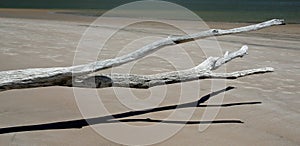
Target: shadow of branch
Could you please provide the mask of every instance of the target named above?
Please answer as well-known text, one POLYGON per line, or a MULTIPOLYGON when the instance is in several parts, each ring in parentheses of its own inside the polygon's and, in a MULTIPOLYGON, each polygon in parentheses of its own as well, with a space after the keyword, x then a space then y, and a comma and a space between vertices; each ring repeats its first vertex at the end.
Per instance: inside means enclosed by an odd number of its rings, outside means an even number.
POLYGON ((66 121, 57 122, 41 124, 22 126, 9 127, 5 128, 0 128, 0 134, 11 133, 16 132, 35 131, 42 130, 67 129, 80 128, 91 125, 99 124, 125 122, 145 122, 156 123, 179 124, 217 124, 240 123, 244 123, 239 120, 226 120, 204 121, 180 121, 160 120, 156 120, 148 118, 146 119, 126 119, 116 120, 122 118, 126 118, 134 116, 143 115, 148 113, 152 113, 161 111, 165 111, 169 110, 186 108, 193 107, 228 107, 242 105, 261 104, 261 102, 251 102, 233 103, 217 105, 200 105, 212 97, 224 92, 234 89, 235 88, 230 86, 226 88, 218 91, 213 92, 202 97, 198 100, 193 102, 172 105, 159 107, 151 109, 142 110, 136 111, 132 111, 100 117, 86 119, 82 119, 66 121))

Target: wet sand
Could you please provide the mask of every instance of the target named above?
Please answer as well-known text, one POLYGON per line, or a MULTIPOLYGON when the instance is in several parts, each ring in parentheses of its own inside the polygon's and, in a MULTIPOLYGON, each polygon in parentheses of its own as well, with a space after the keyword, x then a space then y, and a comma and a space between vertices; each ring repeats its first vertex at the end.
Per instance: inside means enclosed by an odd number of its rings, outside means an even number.
MULTIPOLYGON (((275 72, 266 74, 249 76, 235 80, 227 80, 226 85, 211 91, 210 87, 212 83, 209 79, 200 81, 201 88, 193 86, 197 81, 190 82, 182 84, 189 87, 188 91, 199 91, 199 96, 192 95, 183 98, 185 102, 196 101, 203 96, 217 90, 232 86, 236 88, 226 92, 222 104, 243 103, 245 104, 221 107, 217 117, 213 120, 236 120, 244 123, 219 123, 211 124, 204 132, 199 132, 199 124, 186 124, 177 134, 156 145, 276 145, 299 145, 300 123, 299 97, 300 59, 300 24, 287 24, 253 32, 219 37, 217 39, 223 51, 234 51, 246 43, 249 47, 249 55, 230 62, 226 65, 227 72, 269 66, 275 68, 275 72)), ((16 69, 43 67, 68 66, 72 65, 78 42, 94 18, 62 14, 53 14, 51 10, 24 10, 2 9, 0 13, 0 71, 16 69)), ((0 128, 51 123, 74 120, 83 118, 76 103, 72 88, 62 87, 49 87, 45 88, 13 90, 0 93, 0 128)), ((104 138, 88 126, 78 129, 48 129, 33 131, 25 130, 18 132, 10 132, 0 135, 0 145, 119 145, 104 138)), ((184 33, 171 26, 160 23, 147 21, 147 22, 131 25, 119 31, 107 42, 97 59, 100 60, 115 57, 122 48, 125 54, 155 40, 159 37, 166 37, 171 34, 178 35, 184 33)), ((90 27, 93 39, 81 45, 92 50, 88 52, 80 52, 84 56, 80 62, 90 62, 96 59, 88 57, 94 54, 93 50, 97 50, 101 39, 124 22, 130 22, 132 18, 104 18, 101 24, 90 27)), ((151 74, 175 70, 174 66, 168 61, 158 57, 152 56, 137 62, 130 72, 138 74, 151 74)), ((111 114, 121 113, 134 110, 123 105, 116 96, 112 88, 96 90, 101 96, 103 103, 111 114)), ((130 125, 141 126, 158 124, 148 119, 163 120, 171 114, 174 110, 166 110, 128 117, 124 119, 147 119, 140 122, 125 122, 130 125)), ((160 107, 179 103, 181 85, 177 84, 153 88, 154 91, 165 87, 167 91, 163 99, 159 106, 160 107)), ((180 45, 188 54, 192 62, 196 65, 205 59, 205 55, 194 42, 180 45)), ((176 119, 168 119, 175 121, 183 121, 185 113, 192 109, 196 110, 190 121, 203 121, 204 107, 177 109, 180 114, 176 119)), ((201 30, 194 21, 165 20, 168 22, 180 26, 189 32, 195 32, 201 30)), ((197 41, 201 48, 208 50, 207 54, 213 54, 216 47, 212 38, 197 41)), ((211 28, 231 28, 248 24, 236 23, 207 22, 211 28)), ((156 52, 165 56, 184 56, 183 52, 173 51, 178 47, 168 47, 156 52)), ((149 99, 152 90, 141 90, 131 89, 135 96, 140 99, 149 99)), ((148 102, 137 103, 139 109, 152 108, 154 103, 148 102)), ((217 104, 223 95, 218 95, 210 98, 208 104, 217 104)), ((97 124, 101 126, 117 125, 121 123, 103 123, 97 124)), ((180 124, 164 123, 165 127, 176 126, 183 126, 180 124)), ((124 131, 124 135, 134 136, 135 131, 124 131)), ((125 70, 129 65, 119 66, 117 71, 125 70)), ((190 64, 186 66, 180 66, 176 69, 191 68, 190 64)), ((120 133, 116 127, 111 133, 120 133)), ((124 101, 128 102, 132 99, 124 97, 124 101)), ((92 103, 91 107, 96 106, 100 103, 92 103)), ((106 115, 95 115, 91 117, 100 117, 106 115)), ((159 131, 151 135, 159 135, 159 131)), ((85 96, 87 101, 92 100, 85 96)), ((143 141, 142 138, 135 141, 143 141)))

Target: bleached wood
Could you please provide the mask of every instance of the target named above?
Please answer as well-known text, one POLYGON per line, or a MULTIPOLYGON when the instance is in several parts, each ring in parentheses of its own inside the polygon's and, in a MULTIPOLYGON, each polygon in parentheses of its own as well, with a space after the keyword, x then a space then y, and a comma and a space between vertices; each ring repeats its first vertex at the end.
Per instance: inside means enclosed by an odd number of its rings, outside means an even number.
POLYGON ((91 79, 90 79, 79 82, 77 83, 79 84, 73 84, 77 87, 92 88, 119 87, 134 88, 140 88, 145 89, 150 88, 155 86, 171 84, 176 83, 185 82, 202 79, 235 79, 246 76, 254 74, 260 74, 274 71, 274 69, 270 67, 264 67, 266 68, 261 68, 239 71, 238 71, 230 73, 215 73, 207 71, 208 72, 203 72, 200 70, 195 71, 197 72, 189 71, 181 71, 185 73, 183 74, 180 73, 176 74, 171 73, 164 76, 160 75, 161 74, 151 75, 146 75, 124 74, 115 74, 107 75, 93 76, 91 81, 91 79), (91 83, 92 80, 92 85, 91 83), (88 82, 90 83, 85 83, 88 82))
MULTIPOLYGON (((75 78, 108 68, 121 65, 129 62, 135 60, 139 59, 152 53, 165 46, 174 45, 191 41, 198 39, 214 36, 226 35, 231 34, 252 31, 276 25, 280 25, 284 24, 284 20, 278 19, 274 19, 261 23, 247 26, 243 27, 230 29, 226 30, 217 29, 213 29, 189 35, 170 37, 154 42, 126 55, 111 59, 104 60, 82 65, 67 67, 43 68, 26 69, 22 70, 0 71, 0 91, 3 91, 13 89, 28 88, 50 86, 71 86, 72 78, 75 77, 75 78)), ((212 70, 216 69, 221 65, 231 60, 224 56, 224 60, 211 57, 205 61, 198 67, 203 67, 203 65, 207 63, 211 65, 214 64, 207 70, 212 70), (217 60, 215 64, 213 60, 217 60)))
POLYGON ((245 76, 255 74, 261 73, 272 72, 274 69, 270 67, 255 69, 239 71, 230 73, 213 73, 212 71, 231 60, 240 57, 242 57, 247 54, 248 47, 245 44, 240 50, 230 53, 226 52, 224 56, 220 57, 209 57, 203 62, 197 66, 189 69, 177 71, 163 73, 150 75, 123 74, 119 74, 115 73, 111 74, 103 74, 92 76, 90 76, 75 80, 73 86, 77 87, 92 88, 119 87, 140 88, 148 88, 156 86, 176 83, 202 79, 209 79, 207 78, 214 79, 216 78, 221 79, 234 79, 245 76))
POLYGON ((135 60, 139 59, 152 53, 158 50, 163 47, 193 41, 197 39, 207 38, 208 37, 226 35, 239 33, 253 31, 272 26, 277 25, 283 25, 285 20, 281 19, 274 19, 272 20, 266 21, 261 23, 247 26, 243 27, 236 28, 224 30, 220 29, 212 29, 188 35, 179 36, 173 37, 169 37, 149 44, 137 50, 126 55, 125 55, 115 58, 102 61, 99 61, 84 65, 77 66, 71 67, 73 71, 73 74, 79 75, 93 72, 108 68, 110 68, 114 66, 118 66, 135 60))

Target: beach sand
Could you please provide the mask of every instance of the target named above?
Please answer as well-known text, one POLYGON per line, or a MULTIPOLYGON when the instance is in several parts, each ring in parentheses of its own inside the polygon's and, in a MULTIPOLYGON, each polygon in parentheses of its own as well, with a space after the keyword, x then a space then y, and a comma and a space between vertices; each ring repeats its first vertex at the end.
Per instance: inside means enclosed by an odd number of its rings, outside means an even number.
MULTIPOLYGON (((174 135, 155 145, 300 145, 300 123, 300 104, 299 99, 300 95, 299 86, 300 70, 299 66, 300 62, 300 24, 289 24, 281 26, 277 26, 253 32, 217 37, 218 42, 223 51, 235 51, 245 44, 249 45, 249 55, 229 62, 226 66, 226 72, 270 66, 274 68, 275 72, 251 76, 227 81, 225 86, 220 86, 213 90, 209 87, 214 83, 209 80, 200 81, 201 88, 194 86, 198 81, 156 87, 152 90, 144 89, 130 89, 138 99, 150 99, 149 103, 137 103, 139 109, 153 108, 151 92, 162 88, 168 91, 162 96, 162 102, 156 107, 179 104, 181 86, 188 86, 187 92, 199 91, 200 96, 183 97, 185 102, 196 101, 203 96, 217 90, 232 86, 236 88, 226 92, 222 104, 233 103, 246 103, 241 105, 222 107, 214 120, 239 120, 244 123, 214 123, 203 131, 199 131, 199 124, 186 124, 162 123, 167 127, 185 126, 174 135)), ((81 52, 75 49, 82 36, 90 24, 96 18, 63 14, 54 14, 55 10, 30 10, 0 9, 0 71, 19 69, 45 67, 72 66, 75 52, 87 55, 80 62, 90 62, 96 60, 88 56, 96 53, 92 50, 98 48, 99 40, 126 21, 130 22, 133 18, 103 18, 101 25, 94 25, 90 29, 94 38, 85 40, 90 43, 84 43, 82 47, 91 48, 91 52, 81 52)), ((64 87, 48 87, 42 88, 13 90, 0 93, 0 128, 33 125, 81 119, 83 118, 76 101, 83 100, 93 100, 88 97, 75 98, 72 88, 64 87)), ((33 131, 25 130, 18 132, 10 132, 0 135, 0 145, 120 145, 100 135, 89 126, 77 129, 48 129, 33 131)), ((124 53, 129 52, 155 40, 159 37, 166 37, 170 34, 179 35, 183 33, 171 26, 151 21, 147 21, 126 27, 111 37, 97 59, 100 60, 115 57, 121 49, 125 49, 124 53)), ((137 62, 131 72, 137 74, 151 74, 175 70, 172 64, 162 58, 152 56, 137 62)), ((97 89, 102 102, 111 114, 121 113, 135 110, 122 104, 111 88, 97 89)), ((207 57, 194 42, 179 45, 187 51, 193 63, 198 64, 207 57)), ((190 120, 194 121, 205 120, 202 116, 206 108, 202 107, 177 109, 180 115, 171 121, 184 121, 184 115, 192 109, 196 110, 190 120)), ((147 119, 164 120, 175 110, 166 110, 129 117, 124 119, 147 119)), ((124 137, 138 137, 134 130, 121 131, 117 128, 120 123, 98 123, 99 127, 116 126, 109 132, 116 135, 123 133, 124 137)), ((165 22, 177 24, 191 33, 201 30, 194 21, 165 20, 165 22)), ((230 28, 247 25, 242 23, 206 22, 210 28, 230 28)), ((203 49, 212 50, 214 46, 214 39, 205 39, 196 41, 203 49)), ((180 56, 185 54, 174 54, 176 47, 166 47, 155 53, 167 56, 180 56)), ((122 124, 134 125, 143 127, 159 123, 142 122, 127 122, 122 124)), ((223 99, 222 95, 210 97, 208 105, 217 103, 218 99, 223 99)), ((159 137, 162 132, 158 131, 146 134, 159 137)), ((125 65, 118 67, 120 72, 129 67, 125 65)), ((92 108, 100 103, 89 102, 92 108)), ((127 102, 131 101, 130 97, 121 98, 127 102)), ((146 141, 145 139, 136 139, 136 143, 146 141)), ((180 70, 192 66, 179 66, 180 70)), ((100 117, 106 115, 94 115, 90 117, 100 117)), ((104 70, 108 72, 112 70, 104 70)))

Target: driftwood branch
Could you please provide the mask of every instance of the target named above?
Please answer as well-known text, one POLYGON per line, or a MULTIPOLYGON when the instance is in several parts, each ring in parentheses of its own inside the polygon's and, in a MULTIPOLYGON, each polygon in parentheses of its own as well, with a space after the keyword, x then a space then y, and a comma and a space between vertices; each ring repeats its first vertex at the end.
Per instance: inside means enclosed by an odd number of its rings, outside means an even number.
POLYGON ((240 50, 230 53, 225 53, 225 55, 221 57, 209 57, 201 64, 191 69, 166 73, 151 75, 126 75, 120 74, 102 75, 91 77, 83 77, 91 73, 127 63, 139 59, 156 51, 163 47, 192 41, 203 38, 252 31, 276 25, 280 25, 284 24, 284 20, 278 19, 274 19, 266 22, 253 25, 225 30, 217 29, 213 29, 193 34, 166 38, 147 45, 131 53, 116 58, 93 62, 88 64, 68 67, 44 68, 39 68, 19 70, 3 71, 0 72, 0 91, 3 91, 13 89, 28 88, 50 86, 62 86, 85 87, 109 87, 114 86, 121 87, 148 88, 154 86, 179 82, 183 82, 192 80, 210 78, 236 78, 252 74, 274 71, 272 68, 265 68, 227 73, 219 74, 221 73, 212 73, 211 71, 216 69, 225 63, 235 58, 244 56, 247 52, 247 46, 242 47, 240 50), (89 81, 93 81, 93 85, 90 85, 89 81))
POLYGON ((212 71, 229 61, 236 58, 241 57, 247 54, 248 46, 243 46, 240 50, 230 53, 225 53, 225 55, 221 57, 209 57, 203 62, 197 66, 189 69, 164 73, 149 75, 122 74, 112 73, 114 74, 103 74, 92 76, 84 77, 80 79, 80 78, 74 81, 73 84, 69 84, 69 86, 81 87, 88 88, 92 88, 117 87, 143 88, 149 88, 154 86, 184 82, 201 79, 215 79, 213 78, 222 79, 235 79, 241 77, 247 76, 248 75, 261 73, 272 72, 273 68, 269 67, 256 69, 246 70, 229 73, 213 73, 212 71))

